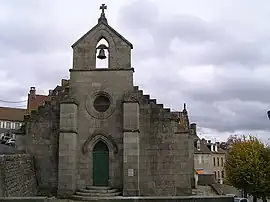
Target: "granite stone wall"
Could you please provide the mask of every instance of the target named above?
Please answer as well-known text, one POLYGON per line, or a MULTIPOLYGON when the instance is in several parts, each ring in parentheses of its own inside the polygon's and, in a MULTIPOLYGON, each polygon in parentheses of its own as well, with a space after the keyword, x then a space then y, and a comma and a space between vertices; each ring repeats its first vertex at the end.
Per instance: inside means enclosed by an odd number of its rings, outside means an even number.
POLYGON ((140 176, 140 196, 168 196, 191 195, 191 181, 193 173, 193 140, 190 138, 188 128, 188 117, 186 112, 171 112, 170 109, 166 108, 161 104, 157 104, 155 99, 150 99, 148 95, 143 94, 142 90, 138 90, 134 86, 135 90, 134 97, 138 98, 140 106, 140 148, 139 152, 140 176))
POLYGON ((38 188, 42 193, 43 196, 45 194, 56 193, 58 181, 58 151, 59 123, 58 119, 59 115, 58 106, 54 106, 50 104, 46 104, 43 109, 39 109, 38 111, 31 115, 27 123, 26 144, 26 153, 33 155, 35 158, 35 165, 37 178, 38 188))
POLYGON ((100 71, 71 71, 70 86, 71 97, 73 97, 80 103, 78 107, 78 118, 77 165, 78 174, 77 177, 77 189, 85 188, 87 186, 93 186, 92 169, 93 164, 92 157, 92 151, 97 141, 101 140, 107 144, 109 151, 109 186, 120 189, 120 191, 123 187, 123 108, 122 100, 124 92, 132 89, 132 70, 124 70, 116 71, 108 69, 100 69, 100 71), (93 103, 96 96, 103 92, 107 96, 111 98, 111 103, 109 108, 106 112, 102 113, 96 111, 93 106, 93 103))
POLYGON ((36 184, 36 179, 34 165, 34 159, 31 155, 23 154, 16 154, 12 155, 1 155, 0 158, 0 196, 6 197, 29 196, 35 196, 37 191, 36 184))
POLYGON ((214 174, 201 174, 199 175, 198 176, 198 185, 208 185, 216 183, 215 176, 214 174))

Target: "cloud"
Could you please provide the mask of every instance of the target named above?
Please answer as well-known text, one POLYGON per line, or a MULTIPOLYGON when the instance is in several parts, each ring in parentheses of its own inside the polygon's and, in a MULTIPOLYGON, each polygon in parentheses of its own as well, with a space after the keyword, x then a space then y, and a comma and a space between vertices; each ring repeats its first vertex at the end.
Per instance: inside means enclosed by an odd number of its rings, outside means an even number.
MULTIPOLYGON (((119 17, 121 26, 130 28, 129 33, 136 40, 140 41, 142 36, 147 36, 149 43, 143 42, 134 56, 137 69, 138 79, 145 84, 147 91, 172 108, 181 109, 183 102, 188 103, 189 113, 192 121, 196 122, 203 128, 207 128, 222 134, 243 131, 269 131, 269 122, 266 116, 266 112, 270 106, 270 98, 268 91, 270 84, 268 77, 270 71, 268 67, 270 54, 268 38, 270 34, 267 23, 259 25, 264 27, 251 27, 247 25, 247 20, 242 23, 248 13, 244 9, 250 9, 252 3, 240 8, 240 3, 234 6, 239 7, 237 16, 241 16, 240 20, 230 21, 229 11, 216 19, 207 20, 206 18, 180 12, 164 19, 160 18, 158 7, 138 0, 136 4, 148 9, 138 9, 130 5, 123 8, 126 12, 121 12, 119 17), (149 16, 144 24, 135 17, 139 16, 149 16), (263 34, 257 30, 268 30, 268 34, 263 34), (154 17, 147 14, 150 7, 154 17), (151 63, 146 67, 147 61, 156 61, 151 63), (141 78, 149 78, 147 82, 141 78), (231 24, 218 23, 226 22, 231 24), (134 36, 139 33, 139 37, 134 36), (241 23, 245 25, 240 27, 241 23)), ((256 12, 260 19, 266 19, 260 13, 259 7, 256 12)))
MULTIPOLYGON (((270 71, 268 67, 270 55, 270 26, 268 22, 270 2, 265 0, 261 0, 259 4, 251 0, 227 1, 207 0, 203 1, 193 0, 188 1, 180 0, 154 1, 146 0, 118 1, 113 3, 106 0, 108 5, 108 23, 134 44, 132 60, 135 71, 135 84, 140 86, 144 92, 174 110, 179 110, 183 109, 183 103, 187 103, 190 119, 197 123, 201 136, 223 138, 232 133, 248 133, 261 134, 264 138, 269 130, 266 112, 270 107, 270 98, 268 91, 270 84, 268 77, 270 71)), ((79 3, 65 0, 53 1, 39 1, 31 0, 26 4, 18 0, 10 2, 6 0, 0 2, 0 26, 2 31, 0 37, 0 99, 11 100, 24 100, 30 86, 36 86, 39 92, 46 93, 60 83, 61 78, 67 78, 69 74, 68 69, 72 67, 72 50, 69 46, 97 23, 99 2, 91 2, 84 0, 79 3)))

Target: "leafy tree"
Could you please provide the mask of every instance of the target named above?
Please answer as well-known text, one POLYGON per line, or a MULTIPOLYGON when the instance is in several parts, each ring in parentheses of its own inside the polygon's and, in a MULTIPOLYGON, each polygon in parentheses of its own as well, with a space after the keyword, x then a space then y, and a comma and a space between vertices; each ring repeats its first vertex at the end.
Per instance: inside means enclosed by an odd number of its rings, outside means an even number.
POLYGON ((270 149, 260 142, 258 138, 251 136, 245 137, 247 136, 232 136, 229 138, 232 143, 230 148, 228 154, 225 166, 226 173, 227 177, 227 181, 232 185, 244 191, 244 196, 247 197, 247 194, 252 194, 255 202, 257 198, 263 198, 265 201, 270 189, 269 177, 270 175, 270 160, 269 156, 270 152, 270 149))
POLYGON ((270 146, 266 147, 263 154, 263 158, 265 162, 265 167, 264 171, 265 177, 263 180, 264 185, 265 189, 265 191, 262 195, 262 198, 264 202, 267 202, 267 197, 270 197, 270 147, 268 147, 270 146))

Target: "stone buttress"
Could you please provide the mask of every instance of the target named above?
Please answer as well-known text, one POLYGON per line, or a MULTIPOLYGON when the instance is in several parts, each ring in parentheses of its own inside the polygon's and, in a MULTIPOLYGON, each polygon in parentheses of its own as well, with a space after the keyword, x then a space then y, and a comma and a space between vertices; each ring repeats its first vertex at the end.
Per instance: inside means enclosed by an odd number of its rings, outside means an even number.
POLYGON ((58 196, 66 197, 71 195, 75 192, 76 188, 77 167, 76 163, 77 145, 77 137, 78 133, 77 128, 77 119, 78 103, 73 99, 68 98, 68 97, 62 101, 60 105, 60 122, 59 145, 59 149, 58 184, 58 196))
POLYGON ((133 94, 127 93, 124 98, 123 107, 123 151, 124 149, 123 156, 123 182, 124 180, 123 187, 123 195, 132 196, 140 196, 139 178, 139 174, 140 168, 139 170, 140 144, 140 134, 139 128, 140 110, 138 100, 136 100, 133 94))

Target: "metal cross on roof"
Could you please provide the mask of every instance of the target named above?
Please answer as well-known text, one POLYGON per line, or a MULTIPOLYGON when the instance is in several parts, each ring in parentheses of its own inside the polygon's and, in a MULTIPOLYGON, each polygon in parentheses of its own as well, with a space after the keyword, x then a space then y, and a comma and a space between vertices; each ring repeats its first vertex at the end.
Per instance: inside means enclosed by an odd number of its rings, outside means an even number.
POLYGON ((102 9, 102 14, 106 14, 104 12, 106 8, 107 10, 107 6, 104 4, 103 3, 100 7, 101 11, 102 9))

